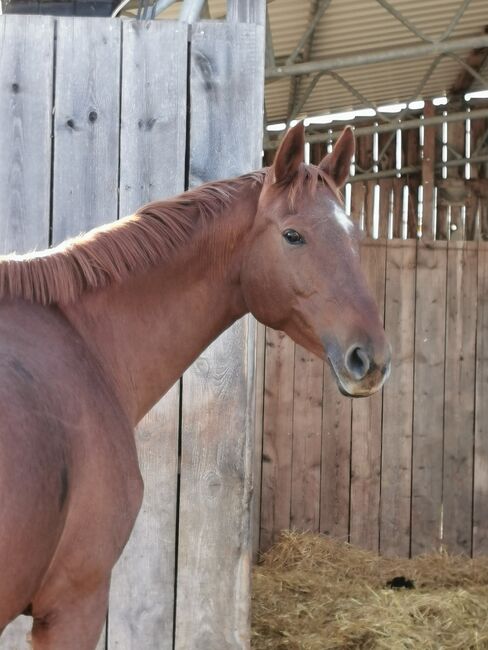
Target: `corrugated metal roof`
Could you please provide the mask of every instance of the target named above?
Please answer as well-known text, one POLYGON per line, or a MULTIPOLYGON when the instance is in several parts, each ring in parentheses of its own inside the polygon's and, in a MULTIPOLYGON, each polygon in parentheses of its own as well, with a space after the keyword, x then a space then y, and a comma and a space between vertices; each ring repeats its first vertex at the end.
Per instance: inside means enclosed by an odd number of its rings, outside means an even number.
MULTIPOLYGON (((316 29, 310 53, 310 60, 315 61, 358 53, 366 53, 422 43, 422 41, 375 0, 331 0, 316 29)), ((460 63, 452 58, 443 58, 421 92, 417 93, 420 82, 433 61, 433 57, 414 60, 406 60, 342 69, 339 74, 370 102, 377 105, 443 95, 448 92, 460 70, 460 63)), ((294 49, 309 24, 312 8, 316 6, 318 0, 270 0, 268 8, 275 56, 278 63, 283 63, 294 49)), ((462 4, 462 0, 389 0, 391 5, 428 38, 437 39, 443 35, 462 4)), ((363 101, 330 76, 322 76, 300 113, 300 117, 309 116, 366 105, 363 101)), ((450 39, 481 36, 488 21, 488 0, 471 0, 458 24, 450 35, 450 39)), ((286 120, 289 108, 292 79, 280 79, 267 82, 265 95, 268 122, 286 120)), ((226 5, 225 0, 208 0, 211 18, 224 17, 226 5)), ((176 3, 163 14, 162 18, 177 18, 182 3, 176 3)), ((300 77, 296 98, 303 94, 310 77, 300 77)), ((465 58, 469 52, 457 52, 458 57, 465 58)), ((482 87, 478 81, 476 88, 482 87)))

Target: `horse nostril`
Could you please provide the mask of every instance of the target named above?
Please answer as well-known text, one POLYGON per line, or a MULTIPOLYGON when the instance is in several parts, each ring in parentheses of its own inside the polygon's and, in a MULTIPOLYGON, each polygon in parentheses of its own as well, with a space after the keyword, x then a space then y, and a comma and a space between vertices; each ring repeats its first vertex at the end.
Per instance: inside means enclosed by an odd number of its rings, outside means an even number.
POLYGON ((346 354, 345 363, 346 368, 352 377, 358 381, 364 378, 368 373, 370 366, 370 360, 368 355, 364 349, 358 346, 351 346, 346 354))

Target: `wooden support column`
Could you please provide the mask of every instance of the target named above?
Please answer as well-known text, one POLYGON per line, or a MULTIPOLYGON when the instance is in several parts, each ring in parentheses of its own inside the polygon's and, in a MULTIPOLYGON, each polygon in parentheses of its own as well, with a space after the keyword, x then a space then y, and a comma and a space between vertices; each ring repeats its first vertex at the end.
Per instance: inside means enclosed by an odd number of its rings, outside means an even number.
MULTIPOLYGON (((424 127, 424 139, 422 161, 423 208, 422 225, 422 238, 425 240, 431 240, 435 238, 434 227, 434 216, 433 212, 434 206, 434 190, 435 138, 436 132, 434 127, 424 127)), ((424 117, 429 118, 435 116, 435 109, 431 101, 426 101, 424 109, 424 117)))

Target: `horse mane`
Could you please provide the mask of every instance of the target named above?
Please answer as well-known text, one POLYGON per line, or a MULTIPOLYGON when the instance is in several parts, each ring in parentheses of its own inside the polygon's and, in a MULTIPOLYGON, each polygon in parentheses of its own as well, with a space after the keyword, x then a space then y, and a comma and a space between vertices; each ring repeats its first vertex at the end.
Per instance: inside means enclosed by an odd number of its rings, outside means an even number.
MULTIPOLYGON (((0 298, 20 298, 45 305, 56 303, 65 304, 73 302, 85 291, 99 289, 122 282, 132 275, 173 259, 180 249, 189 244, 196 229, 215 221, 229 205, 238 192, 247 186, 261 188, 264 184, 273 182, 272 167, 236 178, 208 183, 169 200, 153 202, 143 206, 130 216, 67 240, 54 248, 20 255, 14 253, 0 256, 0 298)), ((302 164, 288 191, 289 202, 292 207, 298 195, 306 187, 314 193, 319 180, 326 182, 336 194, 336 189, 328 177, 315 166, 302 164)))

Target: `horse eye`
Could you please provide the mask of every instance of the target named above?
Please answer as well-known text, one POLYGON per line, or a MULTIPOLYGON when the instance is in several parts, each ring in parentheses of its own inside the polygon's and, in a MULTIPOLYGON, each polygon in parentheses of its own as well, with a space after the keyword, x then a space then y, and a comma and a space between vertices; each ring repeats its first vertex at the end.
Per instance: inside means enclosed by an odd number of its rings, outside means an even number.
POLYGON ((305 243, 305 242, 302 236, 296 231, 292 229, 287 229, 287 230, 283 232, 283 236, 289 244, 296 245, 300 245, 305 243))

